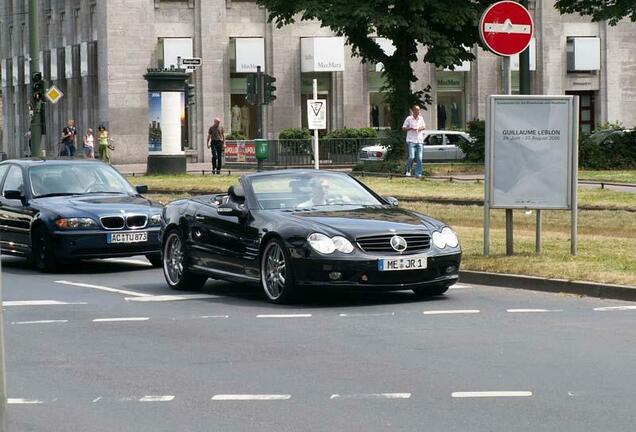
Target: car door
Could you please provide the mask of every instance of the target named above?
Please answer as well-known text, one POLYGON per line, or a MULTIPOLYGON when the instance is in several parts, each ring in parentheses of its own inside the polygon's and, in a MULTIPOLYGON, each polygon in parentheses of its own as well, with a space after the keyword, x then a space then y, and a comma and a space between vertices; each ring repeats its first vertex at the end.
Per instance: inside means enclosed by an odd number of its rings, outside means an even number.
POLYGON ((20 253, 27 254, 30 250, 30 232, 32 220, 32 212, 26 204, 26 200, 14 199, 9 199, 5 198, 5 191, 18 191, 26 195, 25 183, 22 168, 17 165, 10 165, 5 177, 2 188, 2 194, 0 197, 0 235, 3 249, 8 250, 14 253, 20 253))
POLYGON ((446 150, 447 159, 452 160, 463 159, 464 154, 459 145, 461 142, 465 142, 467 140, 460 134, 446 134, 447 152, 446 150))
POLYGON ((441 133, 432 133, 427 135, 424 141, 423 150, 423 156, 422 154, 424 160, 439 160, 444 159, 445 146, 444 145, 444 135, 441 133))

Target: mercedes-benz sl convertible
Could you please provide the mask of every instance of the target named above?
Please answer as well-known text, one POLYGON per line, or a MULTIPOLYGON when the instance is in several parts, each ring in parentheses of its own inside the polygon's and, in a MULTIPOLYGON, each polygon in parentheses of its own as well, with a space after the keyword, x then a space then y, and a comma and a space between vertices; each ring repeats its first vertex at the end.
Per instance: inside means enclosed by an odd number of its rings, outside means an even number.
POLYGON ((395 199, 381 197, 352 176, 344 173, 310 170, 286 170, 245 175, 224 194, 199 196, 171 203, 164 208, 161 239, 164 275, 169 286, 175 289, 198 289, 210 278, 259 283, 269 301, 276 303, 290 302, 305 288, 358 288, 368 290, 412 290, 419 295, 441 295, 457 281, 461 258, 461 248, 455 232, 444 223, 420 213, 399 208, 395 199))

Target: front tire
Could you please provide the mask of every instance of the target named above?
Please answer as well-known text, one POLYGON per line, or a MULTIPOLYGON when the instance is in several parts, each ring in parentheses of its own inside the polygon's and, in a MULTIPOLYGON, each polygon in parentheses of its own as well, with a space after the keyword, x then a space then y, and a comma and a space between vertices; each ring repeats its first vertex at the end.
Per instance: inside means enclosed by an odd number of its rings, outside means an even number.
POLYGON ((207 280, 207 277, 194 273, 188 269, 188 261, 185 246, 185 241, 180 231, 176 229, 169 232, 166 237, 163 248, 163 255, 162 264, 164 276, 168 284, 172 289, 179 290, 197 290, 203 287, 207 280))
POLYGON ((442 295, 448 291, 450 285, 443 284, 441 285, 432 285, 427 287, 419 288, 414 288, 413 291, 417 297, 429 297, 438 296, 442 295))
POLYGON ((278 304, 284 304, 289 303, 296 299, 297 295, 297 290, 294 284, 293 275, 290 266, 290 262, 289 255, 282 241, 278 239, 272 239, 266 246, 263 252, 261 260, 261 284, 266 297, 271 303, 278 304))
POLYGON ((57 269, 59 263, 54 254, 54 249, 51 237, 47 229, 43 226, 37 226, 32 234, 32 259, 35 266, 40 272, 51 272, 57 269))

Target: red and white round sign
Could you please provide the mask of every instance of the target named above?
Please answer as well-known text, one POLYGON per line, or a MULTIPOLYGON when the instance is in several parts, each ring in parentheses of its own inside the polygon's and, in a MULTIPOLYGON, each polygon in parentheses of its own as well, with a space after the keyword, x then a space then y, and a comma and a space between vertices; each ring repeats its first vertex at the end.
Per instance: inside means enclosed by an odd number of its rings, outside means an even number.
POLYGON ((480 21, 480 33, 483 43, 493 52, 502 56, 512 56, 523 52, 529 45, 534 33, 534 24, 531 16, 528 10, 520 4, 514 1, 507 0, 498 2, 490 6, 483 14, 480 21))

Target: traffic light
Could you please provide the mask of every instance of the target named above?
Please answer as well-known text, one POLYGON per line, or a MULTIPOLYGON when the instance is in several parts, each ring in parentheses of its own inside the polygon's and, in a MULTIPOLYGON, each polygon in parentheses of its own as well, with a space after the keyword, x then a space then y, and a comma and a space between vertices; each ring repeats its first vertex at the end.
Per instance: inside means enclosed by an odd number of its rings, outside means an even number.
POLYGON ((35 109, 36 103, 44 100, 44 83, 43 78, 41 72, 35 72, 32 76, 32 95, 33 105, 35 109))
POLYGON ((264 75, 264 100, 265 104, 269 104, 273 102, 277 98, 275 94, 276 88, 273 84, 276 82, 276 78, 269 75, 264 75))
POLYGON ((247 77, 247 90, 246 97, 248 105, 257 105, 259 100, 258 91, 258 78, 257 74, 249 74, 247 77))
POLYGON ((188 82, 187 87, 187 101, 188 105, 195 105, 196 101, 196 96, 195 85, 188 82))

